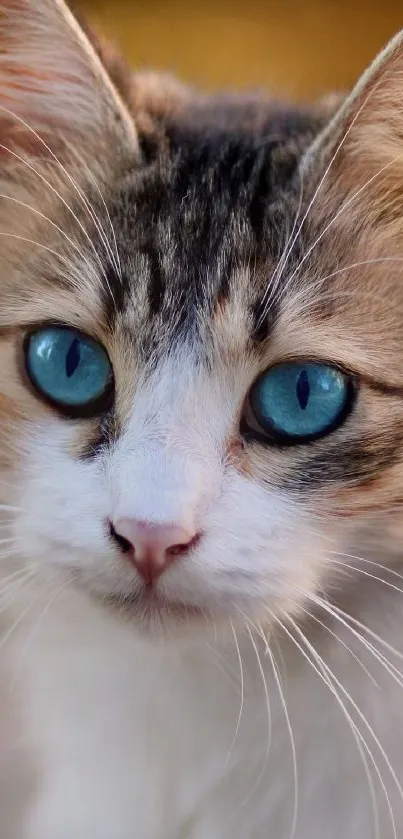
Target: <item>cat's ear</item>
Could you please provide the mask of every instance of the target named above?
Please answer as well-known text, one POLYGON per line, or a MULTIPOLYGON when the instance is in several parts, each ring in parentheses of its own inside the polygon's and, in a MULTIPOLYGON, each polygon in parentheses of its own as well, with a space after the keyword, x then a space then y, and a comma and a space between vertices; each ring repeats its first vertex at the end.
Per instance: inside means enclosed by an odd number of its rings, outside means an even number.
POLYGON ((63 0, 0 0, 0 161, 8 156, 7 149, 26 154, 46 154, 45 148, 39 137, 53 150, 58 150, 60 145, 69 142, 86 149, 88 154, 100 156, 104 150, 127 148, 137 151, 137 136, 133 120, 121 96, 106 70, 97 51, 63 0))
POLYGON ((376 196, 381 205, 383 195, 390 203, 397 188, 403 199, 403 30, 393 38, 364 74, 350 95, 345 98, 343 103, 324 131, 311 148, 312 161, 319 154, 325 157, 325 162, 331 165, 331 173, 342 180, 345 189, 349 183, 352 190, 359 191, 362 196, 368 192, 376 196))

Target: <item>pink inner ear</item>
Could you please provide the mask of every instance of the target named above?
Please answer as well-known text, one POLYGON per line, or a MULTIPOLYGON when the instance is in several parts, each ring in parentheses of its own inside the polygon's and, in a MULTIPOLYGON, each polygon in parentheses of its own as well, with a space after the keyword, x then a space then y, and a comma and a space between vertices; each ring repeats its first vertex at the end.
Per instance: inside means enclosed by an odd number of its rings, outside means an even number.
MULTIPOLYGON (((51 147, 56 146, 57 122, 49 116, 45 126, 42 119, 38 120, 38 115, 28 106, 20 113, 21 109, 16 107, 16 100, 29 98, 29 91, 30 83, 26 84, 26 77, 23 72, 19 73, 13 68, 13 80, 9 87, 9 92, 0 93, 0 154, 2 158, 10 156, 7 148, 16 153, 23 152, 29 155, 37 153, 40 147, 42 155, 46 150, 39 137, 51 147), (10 91, 15 90, 15 97, 10 91), (39 136, 35 135, 35 130, 39 136)), ((40 79, 45 81, 46 77, 27 71, 28 79, 40 79)), ((49 85, 53 84, 49 76, 49 85)))
MULTIPOLYGON (((0 143, 22 153, 45 153, 44 145, 35 137, 34 130, 50 147, 60 149, 61 138, 97 145, 106 144, 111 134, 119 130, 121 142, 125 136, 130 139, 130 146, 137 139, 132 121, 95 51, 63 0, 0 0, 0 143)), ((6 150, 0 148, 1 157, 7 156, 6 150)))
POLYGON ((36 153, 41 145, 41 154, 45 151, 44 146, 35 135, 34 130, 51 146, 60 130, 69 123, 68 104, 69 90, 73 101, 80 96, 74 96, 74 91, 85 85, 84 72, 81 80, 78 71, 82 57, 78 49, 77 64, 74 68, 75 55, 67 38, 63 19, 59 31, 55 31, 55 4, 49 4, 44 0, 12 0, 3 0, 0 12, 0 142, 3 146, 0 150, 1 157, 7 157, 8 153, 4 146, 30 154, 36 153), (47 10, 53 8, 53 13, 49 12, 47 21, 47 10), (73 64, 70 71, 67 61, 73 64))

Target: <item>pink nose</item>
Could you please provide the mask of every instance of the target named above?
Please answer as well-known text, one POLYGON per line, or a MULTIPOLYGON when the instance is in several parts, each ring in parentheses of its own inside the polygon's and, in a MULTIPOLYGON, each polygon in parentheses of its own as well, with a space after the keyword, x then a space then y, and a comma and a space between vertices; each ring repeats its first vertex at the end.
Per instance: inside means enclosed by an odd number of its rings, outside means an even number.
POLYGON ((199 534, 180 525, 170 524, 155 524, 128 518, 119 518, 113 524, 111 530, 121 547, 129 553, 131 560, 139 573, 147 584, 151 583, 165 571, 173 561, 186 553, 196 542, 199 534))

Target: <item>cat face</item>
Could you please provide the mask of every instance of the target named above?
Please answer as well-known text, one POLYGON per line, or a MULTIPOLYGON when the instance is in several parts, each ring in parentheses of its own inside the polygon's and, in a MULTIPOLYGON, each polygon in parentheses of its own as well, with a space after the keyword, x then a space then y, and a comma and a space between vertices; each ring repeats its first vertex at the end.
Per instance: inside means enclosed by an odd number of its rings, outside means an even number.
POLYGON ((391 562, 399 547, 403 470, 401 453, 403 330, 399 133, 400 99, 392 106, 401 42, 394 42, 329 124, 325 106, 306 111, 287 110, 263 101, 206 101, 163 79, 115 76, 113 85, 98 54, 61 3, 8 1, 0 19, 0 147, 2 260, 0 298, 0 408, 3 517, 14 563, 27 564, 36 576, 81 588, 102 607, 117 611, 142 629, 205 627, 211 620, 224 627, 251 620, 269 626, 316 604, 331 585, 344 589, 359 562, 374 562, 374 548, 391 562))

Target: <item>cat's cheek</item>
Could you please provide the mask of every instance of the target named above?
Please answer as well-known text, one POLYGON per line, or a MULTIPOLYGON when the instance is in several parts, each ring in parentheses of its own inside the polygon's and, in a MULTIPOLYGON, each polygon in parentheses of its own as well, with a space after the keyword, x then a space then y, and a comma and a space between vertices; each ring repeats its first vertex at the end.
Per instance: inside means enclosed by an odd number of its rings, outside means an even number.
POLYGON ((14 522, 14 534, 19 550, 29 557, 34 555, 42 557, 44 562, 64 564, 69 556, 76 566, 80 555, 105 553, 108 546, 105 524, 108 514, 108 494, 98 459, 81 459, 70 452, 75 442, 73 429, 57 419, 34 427, 24 440, 25 457, 17 471, 16 479, 18 490, 20 511, 14 522))

